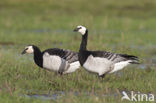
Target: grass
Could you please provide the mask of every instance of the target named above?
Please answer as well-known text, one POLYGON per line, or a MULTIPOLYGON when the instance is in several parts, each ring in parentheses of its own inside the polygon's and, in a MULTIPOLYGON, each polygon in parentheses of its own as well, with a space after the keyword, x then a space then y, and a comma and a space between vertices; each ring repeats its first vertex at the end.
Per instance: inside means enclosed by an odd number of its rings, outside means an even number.
POLYGON ((118 3, 114 0, 96 1, 92 0, 88 1, 74 0, 76 1, 66 0, 68 1, 60 0, 61 1, 53 0, 22 0, 24 1, 16 0, 1 0, 0 5, 0 78, 0 102, 7 103, 14 102, 18 103, 25 102, 32 102, 36 103, 41 102, 56 102, 60 103, 69 102, 67 103, 80 102, 93 103, 97 102, 106 103, 123 102, 127 103, 129 101, 121 101, 121 95, 103 97, 102 94, 117 93, 124 90, 129 91, 137 91, 145 93, 151 93, 156 94, 156 85, 155 80, 156 73, 155 68, 152 63, 155 59, 156 47, 153 45, 156 44, 155 35, 156 31, 155 30, 156 25, 155 14, 156 7, 155 6, 155 0, 142 0, 142 2, 134 0, 128 1, 120 0, 118 3), (81 36, 77 33, 71 31, 78 25, 84 25, 89 29, 88 48, 90 50, 103 50, 121 53, 125 53, 135 55, 139 57, 141 63, 148 67, 142 69, 138 66, 130 66, 121 71, 122 75, 121 76, 114 74, 107 75, 103 80, 99 79, 97 75, 93 75, 87 72, 83 68, 69 75, 60 76, 52 72, 45 71, 34 64, 32 55, 20 55, 25 46, 30 44, 34 44, 38 46, 43 50, 49 48, 55 47, 60 48, 70 49, 78 52, 81 39, 81 36), (51 90, 51 94, 57 91, 62 91, 66 92, 66 95, 56 100, 43 100, 31 98, 27 98, 20 95, 33 94, 46 94, 51 90), (76 96, 71 93, 76 91, 80 92, 80 96, 76 96), (85 96, 88 91, 90 96, 85 96), (97 97, 94 93, 100 94, 97 97))

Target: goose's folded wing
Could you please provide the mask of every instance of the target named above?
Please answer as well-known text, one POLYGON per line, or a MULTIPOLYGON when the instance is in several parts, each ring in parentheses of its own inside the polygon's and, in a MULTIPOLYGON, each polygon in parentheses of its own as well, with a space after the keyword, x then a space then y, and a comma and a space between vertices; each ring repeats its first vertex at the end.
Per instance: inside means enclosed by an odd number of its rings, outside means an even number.
POLYGON ((138 63, 138 57, 132 55, 122 54, 113 53, 104 51, 92 51, 91 54, 95 57, 100 57, 105 58, 115 63, 117 63, 123 61, 131 60, 131 63, 138 63))
POLYGON ((78 61, 78 54, 79 53, 68 50, 55 48, 54 48, 50 49, 48 49, 43 52, 43 53, 46 52, 47 52, 51 55, 56 55, 62 58, 63 59, 64 59, 70 63, 77 61, 78 61))

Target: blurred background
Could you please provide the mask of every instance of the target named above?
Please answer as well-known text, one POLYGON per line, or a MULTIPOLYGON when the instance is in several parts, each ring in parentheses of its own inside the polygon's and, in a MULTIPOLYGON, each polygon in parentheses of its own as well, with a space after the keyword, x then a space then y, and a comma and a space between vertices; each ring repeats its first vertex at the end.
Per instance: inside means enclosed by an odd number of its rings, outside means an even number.
MULTIPOLYGON (((5 43, 28 44, 34 43, 41 44, 37 42, 41 40, 45 44, 49 42, 60 41, 65 42, 65 40, 60 40, 59 35, 57 40, 50 40, 53 38, 53 34, 57 34, 60 35, 65 34, 69 34, 73 35, 72 30, 78 25, 82 25, 86 26, 89 30, 91 35, 114 35, 118 38, 123 31, 123 34, 132 36, 133 35, 137 36, 139 41, 135 41, 141 43, 147 41, 146 44, 152 39, 144 38, 147 40, 142 41, 141 37, 145 34, 144 36, 153 36, 147 33, 155 33, 155 26, 156 6, 155 8, 156 0, 144 0, 140 1, 132 0, 124 1, 126 0, 119 0, 118 2, 114 0, 83 0, 84 1, 78 0, 32 0, 1 0, 0 5, 0 41, 5 44, 5 43), (48 33, 52 37, 48 37, 48 33), (32 38, 32 36, 36 36, 36 38, 32 38)), ((115 42, 112 37, 112 42, 115 42)), ((97 37, 98 42, 100 42, 97 37)), ((134 40, 132 38, 130 41, 134 40)), ((105 43, 107 44, 107 40, 105 43)))
MULTIPOLYGON (((11 94, 16 96, 12 98, 15 102, 20 94, 37 94, 41 90, 40 92, 52 90, 56 91, 60 90, 67 91, 75 90, 80 91, 80 90, 89 91, 91 90, 108 92, 112 91, 116 91, 116 89, 122 90, 126 88, 126 90, 138 90, 144 92, 153 92, 156 90, 154 77, 156 76, 155 70, 156 60, 156 18, 156 0, 1 0, 0 3, 0 96, 0 100, 4 102, 8 99, 9 102, 11 94), (103 50, 121 53, 131 54, 140 57, 141 64, 138 66, 130 67, 122 71, 124 75, 118 78, 111 75, 107 77, 105 82, 101 82, 95 75, 90 75, 82 69, 78 72, 65 76, 66 79, 64 80, 55 74, 50 72, 44 75, 44 71, 39 68, 34 64, 32 55, 27 55, 21 56, 20 54, 26 45, 33 44, 38 46, 42 50, 55 47, 60 48, 69 49, 74 51, 78 51, 81 40, 81 35, 72 31, 78 25, 84 25, 89 29, 88 46, 88 50, 103 50), (144 82, 142 82, 142 77, 144 77, 144 82), (135 83, 139 84, 134 87, 135 83), (150 78, 152 74, 153 79, 150 78), (108 78, 112 78, 111 79, 107 81, 108 78)), ((117 100, 115 99, 106 99, 102 98, 98 99, 103 103, 103 101, 107 102, 117 100)), ((96 98, 92 97, 90 101, 96 101, 96 98)), ((89 99, 83 98, 85 102, 89 99)), ((20 98, 18 102, 22 102, 20 98)), ((117 102, 121 102, 119 98, 117 102)), ((72 97, 74 102, 75 97, 72 97)), ((79 102, 79 99, 75 100, 79 102)), ((64 102, 63 98, 62 102, 64 102)))

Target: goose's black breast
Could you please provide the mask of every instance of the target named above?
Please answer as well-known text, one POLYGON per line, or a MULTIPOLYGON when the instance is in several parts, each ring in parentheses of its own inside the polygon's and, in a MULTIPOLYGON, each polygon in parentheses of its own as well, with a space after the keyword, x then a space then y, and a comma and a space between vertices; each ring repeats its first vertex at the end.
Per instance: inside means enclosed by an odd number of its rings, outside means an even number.
POLYGON ((42 68, 43 68, 43 57, 42 53, 36 52, 34 54, 34 60, 37 65, 42 68))
POLYGON ((89 51, 83 50, 85 51, 80 51, 78 55, 79 63, 80 61, 81 66, 83 66, 83 65, 86 61, 88 58, 88 56, 92 54, 90 51, 89 51))

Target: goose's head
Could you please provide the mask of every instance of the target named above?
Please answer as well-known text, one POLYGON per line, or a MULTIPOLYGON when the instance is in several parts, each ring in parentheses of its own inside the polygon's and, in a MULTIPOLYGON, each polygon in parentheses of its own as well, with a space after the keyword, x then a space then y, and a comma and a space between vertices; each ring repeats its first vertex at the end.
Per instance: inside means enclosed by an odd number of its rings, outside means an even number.
POLYGON ((34 53, 34 46, 32 45, 28 45, 28 47, 27 45, 21 54, 27 54, 25 53, 29 54, 34 53))
POLYGON ((81 25, 78 26, 72 31, 77 32, 78 32, 82 34, 83 36, 85 34, 87 30, 86 27, 85 27, 81 25))

